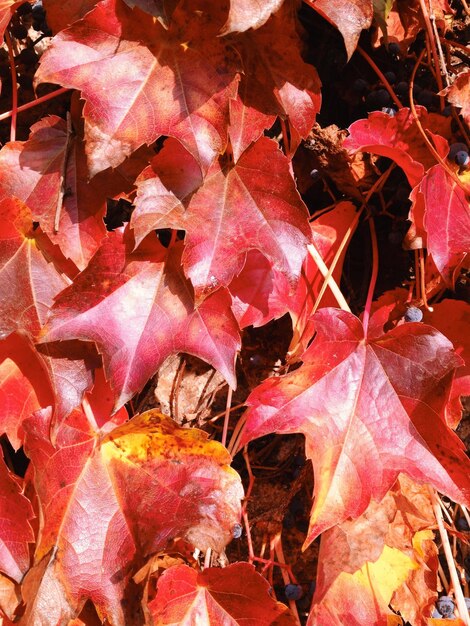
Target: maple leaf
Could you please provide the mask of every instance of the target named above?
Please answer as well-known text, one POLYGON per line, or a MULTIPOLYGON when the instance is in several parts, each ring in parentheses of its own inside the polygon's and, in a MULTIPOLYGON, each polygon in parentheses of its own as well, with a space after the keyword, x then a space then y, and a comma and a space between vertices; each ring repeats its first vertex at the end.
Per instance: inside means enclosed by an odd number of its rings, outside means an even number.
POLYGON ((232 626, 250 624, 258 624, 262 626, 292 626, 296 623, 285 605, 275 601, 269 593, 269 584, 266 579, 256 572, 253 565, 246 563, 235 563, 225 568, 209 568, 199 572, 185 565, 177 565, 166 570, 159 578, 156 598, 148 605, 154 620, 162 626, 174 626, 185 623, 196 623, 200 626, 232 626))
POLYGON ((285 0, 268 0, 260 3, 259 0, 231 0, 228 19, 223 29, 222 34, 227 34, 233 32, 243 32, 249 29, 257 29, 264 25, 271 15, 280 9, 285 0))
POLYGON ((24 419, 30 416, 32 412, 52 404, 53 400, 44 366, 27 337, 12 333, 0 343, 0 432, 5 433, 14 449, 17 450, 21 447, 23 439, 21 424, 24 419))
MULTIPOLYGON (((343 146, 352 151, 361 150, 390 158, 402 168, 411 186, 415 187, 421 180, 426 171, 435 164, 435 159, 424 141, 410 109, 403 107, 392 117, 385 113, 378 111, 370 113, 367 119, 355 121, 349 128, 349 136, 344 141, 343 146)), ((451 137, 449 119, 439 115, 427 112, 424 107, 416 106, 416 112, 423 128, 432 132, 433 141, 437 150, 443 158, 448 154, 448 144, 446 139, 451 137)))
POLYGON ((263 136, 246 150, 235 165, 224 166, 217 162, 213 164, 202 185, 191 198, 181 225, 187 232, 183 257, 185 272, 192 282, 198 297, 222 286, 228 286, 233 278, 242 271, 248 250, 256 249, 263 253, 273 264, 275 269, 285 274, 292 287, 296 285, 311 235, 307 211, 295 187, 295 183, 289 173, 288 159, 280 152, 276 143, 263 136))
MULTIPOLYGON (((423 195, 424 215, 421 219, 426 233, 426 246, 433 259, 436 266, 448 286, 453 288, 455 272, 467 255, 470 248, 470 213, 468 209, 468 200, 465 193, 441 165, 436 165, 429 170, 421 182, 419 192, 423 195)), ((420 208, 414 205, 411 210, 412 216, 415 221, 420 208)))
POLYGON ((1 492, 0 505, 0 570, 16 582, 20 583, 30 564, 30 555, 29 544, 34 542, 34 533, 30 523, 34 516, 33 510, 30 501, 23 495, 21 481, 8 469, 1 454, 0 459, 0 488, 1 492))
POLYGON ((367 29, 371 26, 373 15, 373 4, 372 0, 355 0, 348 2, 347 8, 342 0, 305 0, 307 4, 315 10, 338 29, 343 37, 349 61, 356 48, 362 30, 367 29))
POLYGON ((235 96, 238 79, 237 64, 222 38, 209 38, 210 32, 194 32, 194 22, 183 12, 167 31, 149 15, 137 9, 132 10, 116 0, 105 0, 78 22, 55 36, 52 46, 43 56, 35 79, 39 82, 52 82, 80 90, 86 102, 84 109, 86 146, 91 176, 109 167, 115 167, 140 146, 150 144, 162 135, 176 137, 194 155, 205 169, 225 147, 227 134, 229 98, 235 96))
POLYGON ((180 428, 171 419, 153 411, 148 411, 119 426, 103 437, 94 431, 81 411, 74 411, 58 429, 55 447, 49 439, 51 412, 46 410, 37 413, 25 422, 26 439, 25 449, 34 467, 34 482, 40 505, 42 522, 35 557, 35 566, 29 571, 27 583, 29 601, 24 623, 36 623, 49 617, 49 612, 68 612, 69 619, 77 616, 87 598, 94 602, 100 617, 118 626, 133 623, 122 601, 133 575, 149 555, 165 548, 170 539, 182 536, 204 550, 211 547, 219 552, 232 537, 233 527, 239 521, 243 491, 238 474, 229 467, 231 457, 221 444, 209 440, 201 430, 180 428))
POLYGON ((417 485, 402 475, 380 503, 372 501, 364 513, 356 519, 346 521, 322 534, 315 594, 307 626, 328 624, 337 625, 354 623, 359 619, 371 626, 380 626, 389 622, 393 617, 388 607, 391 603, 410 623, 425 626, 426 622, 425 615, 429 616, 436 598, 437 548, 432 540, 434 534, 427 528, 435 523, 429 492, 425 486, 417 485))
POLYGON ((26 332, 32 339, 38 334, 44 322, 54 297, 69 284, 56 270, 53 264, 45 259, 37 246, 38 231, 33 231, 32 217, 28 207, 15 198, 0 199, 0 240, 1 244, 0 263, 0 339, 6 338, 11 332, 26 332))
POLYGON ((169 355, 179 352, 187 352, 205 360, 218 369, 232 386, 236 386, 234 369, 235 355, 240 346, 238 328, 230 308, 230 298, 223 289, 196 307, 193 298, 193 291, 189 282, 184 276, 180 265, 181 245, 176 245, 167 252, 155 237, 148 240, 134 253, 127 255, 123 231, 119 230, 110 234, 87 267, 57 299, 43 339, 47 342, 70 339, 95 341, 104 358, 105 372, 116 394, 115 409, 119 408, 137 392, 157 370, 169 355))
POLYGON ((287 117, 289 121, 290 138, 284 137, 286 151, 290 156, 294 153, 302 138, 306 138, 312 127, 321 104, 320 80, 314 67, 304 62, 301 55, 301 42, 298 32, 299 26, 290 10, 289 4, 285 3, 281 10, 272 16, 263 27, 238 35, 233 41, 242 59, 243 71, 239 88, 237 101, 231 100, 231 118, 230 135, 236 161, 252 141, 256 140, 263 128, 269 128, 274 122, 273 116, 287 117))
POLYGON ((455 106, 461 108, 461 114, 467 124, 470 124, 470 71, 465 71, 458 74, 451 86, 446 88, 440 92, 440 95, 446 95, 449 102, 455 106))
POLYGON ((313 462, 315 477, 315 496, 306 543, 306 547, 322 532, 347 518, 361 515, 372 500, 381 500, 401 471, 420 483, 430 483, 457 502, 468 502, 470 492, 468 479, 470 463, 463 451, 463 443, 445 424, 442 417, 453 372, 460 362, 448 340, 437 331, 423 324, 409 324, 398 327, 377 339, 366 341, 360 321, 350 313, 328 308, 320 311, 313 317, 317 332, 316 338, 303 356, 304 363, 298 370, 284 376, 267 379, 249 395, 245 430, 241 438, 241 446, 256 438, 272 432, 283 433, 302 432, 306 438, 306 454, 313 462))

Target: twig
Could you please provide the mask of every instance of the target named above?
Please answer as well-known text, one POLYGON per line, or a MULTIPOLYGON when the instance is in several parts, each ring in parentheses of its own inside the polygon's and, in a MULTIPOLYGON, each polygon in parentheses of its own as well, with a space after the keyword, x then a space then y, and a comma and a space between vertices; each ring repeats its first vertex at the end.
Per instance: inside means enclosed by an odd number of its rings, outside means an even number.
POLYGON ((459 577, 452 554, 451 548, 447 531, 445 527, 439 502, 435 491, 432 487, 428 487, 431 498, 434 513, 438 526, 441 538, 442 544, 448 567, 453 588, 455 594, 455 598, 460 618, 466 626, 470 626, 470 620, 461 586, 459 577))
POLYGON ((374 220, 372 216, 369 218, 369 222, 372 250, 372 270, 366 302, 363 315, 363 319, 364 335, 367 337, 368 326, 370 317, 370 313, 378 274, 379 260, 377 239, 374 220))
POLYGON ((389 94, 392 100, 399 110, 404 107, 393 90, 389 82, 384 75, 380 69, 368 54, 359 46, 357 46, 357 50, 363 57, 368 63, 375 72, 389 94))
POLYGON ((59 88, 59 89, 34 100, 18 107, 16 110, 11 110, 4 113, 0 114, 0 122, 13 116, 14 114, 19 113, 34 107, 42 103, 58 96, 70 90, 71 89, 65 88, 59 88))
POLYGON ((313 243, 312 243, 307 246, 309 254, 310 254, 331 290, 336 299, 339 306, 343 311, 352 312, 347 302, 333 276, 329 275, 329 271, 320 254, 313 243))
POLYGON ((12 86, 12 107, 11 114, 10 137, 10 141, 15 141, 16 137, 16 127, 18 107, 18 94, 17 77, 15 63, 11 38, 7 28, 4 35, 7 46, 12 86))
POLYGON ((225 447, 227 438, 228 427, 230 415, 230 407, 231 405, 233 392, 232 387, 229 386, 228 389, 226 402, 226 406, 224 422, 221 443, 225 447))

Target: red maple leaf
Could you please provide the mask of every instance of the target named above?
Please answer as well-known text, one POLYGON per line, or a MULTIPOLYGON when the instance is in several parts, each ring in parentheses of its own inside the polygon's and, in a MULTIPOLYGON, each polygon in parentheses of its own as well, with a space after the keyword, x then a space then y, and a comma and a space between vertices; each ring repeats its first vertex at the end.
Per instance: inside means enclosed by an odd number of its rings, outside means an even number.
POLYGON ((286 606, 274 600, 269 593, 269 585, 265 578, 256 572, 253 565, 246 563, 235 563, 223 569, 215 568, 208 568, 200 573, 185 565, 178 565, 166 570, 158 580, 158 588, 156 598, 148 605, 156 624, 166 625, 188 623, 196 623, 200 626, 214 626, 264 624, 272 626, 292 626, 296 623, 286 606))
POLYGON ((371 499, 380 500, 396 479, 399 472, 403 472, 419 482, 430 483, 456 501, 468 502, 470 497, 469 469, 470 462, 464 454, 462 441, 446 426, 442 416, 453 372, 460 362, 448 340, 436 330, 423 324, 409 324, 401 326, 374 340, 365 339, 361 322, 352 314, 334 309, 321 309, 314 318, 317 334, 314 341, 303 357, 304 363, 298 370, 285 376, 267 379, 251 393, 247 401, 250 408, 246 416, 246 426, 240 445, 271 432, 286 433, 301 432, 305 434, 307 456, 313 460, 315 478, 315 496, 306 546, 322 532, 349 517, 356 517, 364 512, 371 499))
POLYGON ((162 135, 177 137, 198 160, 205 169, 225 147, 227 134, 229 98, 236 94, 238 67, 224 41, 210 36, 210 29, 204 30, 205 23, 201 23, 199 33, 197 19, 190 20, 184 10, 168 31, 149 15, 137 9, 132 10, 118 0, 104 0, 83 18, 55 36, 52 47, 44 54, 36 77, 38 82, 52 82, 80 90, 86 102, 84 109, 86 149, 92 176, 109 167, 115 167, 140 146, 150 144, 162 135))
POLYGON ((184 276, 180 265, 181 246, 177 245, 167 252, 156 238, 149 239, 135 252, 127 255, 123 232, 119 230, 110 234, 87 267, 57 299, 44 338, 47 342, 68 339, 78 339, 96 342, 103 356, 106 374, 116 394, 116 408, 120 407, 142 388, 169 355, 179 352, 187 352, 207 361, 220 371, 232 386, 236 386, 234 370, 235 355, 240 346, 238 327, 230 309, 230 297, 222 289, 196 308, 190 283, 184 276))
POLYGON ((234 526, 239 520, 243 490, 237 473, 229 467, 230 455, 220 443, 208 440, 202 431, 180 428, 170 419, 154 411, 148 411, 119 426, 103 437, 93 429, 81 411, 74 411, 58 429, 55 446, 49 439, 51 411, 41 411, 25 422, 26 437, 25 448, 34 467, 34 482, 41 509, 41 525, 34 566, 28 574, 26 584, 28 600, 24 623, 57 619, 65 612, 70 619, 77 616, 86 600, 92 599, 102 619, 118 625, 133 623, 129 610, 122 601, 133 575, 149 555, 164 548, 171 539, 183 536, 202 549, 210 547, 220 551, 231 538, 234 526))

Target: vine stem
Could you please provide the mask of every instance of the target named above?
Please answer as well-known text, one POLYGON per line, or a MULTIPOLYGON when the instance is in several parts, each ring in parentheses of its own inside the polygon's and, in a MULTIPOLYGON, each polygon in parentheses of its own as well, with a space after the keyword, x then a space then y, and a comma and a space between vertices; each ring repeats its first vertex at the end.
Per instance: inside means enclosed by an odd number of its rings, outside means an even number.
POLYGON ((372 271, 363 317, 364 334, 367 338, 367 334, 373 297, 378 274, 379 260, 377 239, 374 220, 371 216, 369 219, 369 224, 372 248, 372 271))
POLYGON ((418 129, 424 140, 428 148, 438 163, 444 168, 446 172, 466 194, 469 191, 458 177, 448 166, 439 154, 428 137, 418 117, 413 97, 413 87, 417 69, 421 63, 424 56, 425 50, 423 49, 420 54, 413 69, 409 85, 409 91, 410 109, 418 129))
MULTIPOLYGON (((287 565, 285 559, 283 551, 281 537, 281 533, 277 533, 272 540, 272 545, 277 558, 279 563, 283 565, 287 565)), ((289 566, 285 567, 281 567, 280 569, 283 580, 285 585, 289 584, 291 580, 296 584, 296 579, 292 573, 289 566)), ((289 606, 297 625, 300 626, 301 624, 296 604, 294 600, 289 600, 289 606)))
POLYGON ((371 67, 377 75, 383 84, 397 108, 400 109, 404 107, 393 90, 389 82, 384 75, 380 69, 369 55, 359 46, 357 46, 357 50, 363 57, 371 67))
POLYGON ((225 412, 223 430, 221 443, 224 447, 226 445, 230 412, 231 405, 233 392, 232 388, 229 385, 228 389, 226 403, 226 408, 225 412))
POLYGON ((463 621, 466 626, 470 626, 470 622, 469 613, 467 609, 458 574, 455 564, 447 531, 444 524, 441 508, 434 488, 428 487, 431 499, 433 509, 436 519, 450 575, 460 619, 463 621))
MULTIPOLYGON (((421 10, 424 20, 434 65, 435 72, 434 73, 436 80, 439 92, 443 90, 443 85, 440 67, 440 59, 436 47, 436 43, 432 26, 430 17, 424 0, 419 0, 421 10)), ((441 95, 441 103, 443 103, 443 99, 441 95)), ((445 63, 443 69, 446 70, 445 63)))
POLYGON ((330 288, 337 301, 340 308, 345 311, 352 312, 347 302, 338 285, 331 274, 330 276, 329 270, 318 251, 313 243, 312 243, 307 246, 309 254, 313 259, 324 278, 326 283, 330 288))
POLYGON ((10 141, 15 141, 16 137, 16 128, 18 108, 18 96, 17 77, 12 45, 11 38, 7 28, 4 35, 8 50, 9 61, 12 87, 12 107, 11 114, 10 137, 10 141))
POLYGON ((40 97, 32 101, 4 113, 0 114, 0 121, 7 119, 15 115, 26 110, 34 107, 42 103, 58 96, 71 90, 68 88, 60 88, 55 91, 40 97))

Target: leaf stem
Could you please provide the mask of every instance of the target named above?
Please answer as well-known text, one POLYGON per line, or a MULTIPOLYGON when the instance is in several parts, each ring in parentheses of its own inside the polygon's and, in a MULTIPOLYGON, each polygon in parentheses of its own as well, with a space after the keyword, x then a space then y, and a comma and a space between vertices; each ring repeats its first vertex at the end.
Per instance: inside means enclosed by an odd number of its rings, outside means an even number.
POLYGON ((70 90, 69 88, 59 88, 59 89, 27 103, 4 113, 0 114, 0 122, 11 117, 17 113, 19 113, 36 106, 42 103, 58 96, 70 90))
POLYGON ((9 61, 12 87, 12 108, 11 113, 10 136, 10 141, 15 141, 16 137, 16 128, 18 108, 18 92, 16 68, 11 39, 8 29, 6 29, 4 35, 8 50, 9 61))
POLYGON ((466 626, 470 626, 470 620, 463 593, 461 588, 458 574, 452 552, 447 531, 443 521, 442 512, 434 488, 428 487, 430 494, 434 513, 437 522, 446 559, 455 596, 457 607, 459 612, 459 616, 466 626))
POLYGON ((221 444, 224 446, 226 445, 229 421, 230 417, 230 409, 232 400, 233 390, 229 385, 228 389, 226 403, 226 407, 224 421, 221 444))
POLYGON ((364 336, 367 337, 368 326, 370 317, 370 313, 378 274, 379 263, 378 246, 374 220, 372 216, 369 219, 369 224, 372 248, 372 271, 363 317, 364 336))
POLYGON ((312 257, 321 273, 336 299, 340 308, 345 311, 352 312, 347 302, 338 285, 331 274, 329 276, 329 270, 318 251, 313 243, 312 243, 307 246, 309 254, 312 257))

